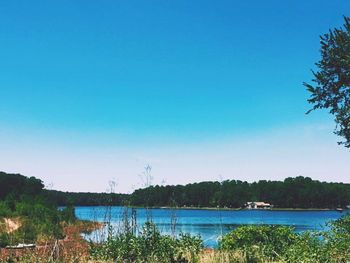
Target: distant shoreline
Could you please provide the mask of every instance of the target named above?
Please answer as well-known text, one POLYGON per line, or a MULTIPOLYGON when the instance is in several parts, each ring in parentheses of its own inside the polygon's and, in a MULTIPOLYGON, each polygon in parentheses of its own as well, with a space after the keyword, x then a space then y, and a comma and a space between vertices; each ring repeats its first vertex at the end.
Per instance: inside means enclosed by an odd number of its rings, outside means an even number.
MULTIPOLYGON (((151 209, 160 209, 169 210, 173 209, 180 210, 198 210, 219 211, 336 211, 341 212, 348 211, 345 209, 338 211, 337 209, 325 208, 281 208, 261 209, 254 209, 236 208, 232 208, 218 207, 220 208, 214 207, 174 207, 164 206, 160 207, 158 206, 156 207, 148 207, 151 209)), ((142 206, 130 206, 130 208, 134 208, 139 209, 146 208, 142 206)))
MULTIPOLYGON (((159 206, 148 207, 144 206, 133 206, 113 205, 74 205, 74 207, 125 207, 139 209, 144 209, 148 208, 150 209, 154 209, 173 210, 171 209, 180 210, 198 210, 219 211, 294 211, 296 212, 301 211, 299 212, 306 211, 331 211, 344 212, 349 211, 350 213, 350 209, 342 208, 280 208, 258 209, 253 209, 239 208, 211 207, 181 207, 159 206)), ((66 206, 59 206, 59 208, 63 208, 66 206)))

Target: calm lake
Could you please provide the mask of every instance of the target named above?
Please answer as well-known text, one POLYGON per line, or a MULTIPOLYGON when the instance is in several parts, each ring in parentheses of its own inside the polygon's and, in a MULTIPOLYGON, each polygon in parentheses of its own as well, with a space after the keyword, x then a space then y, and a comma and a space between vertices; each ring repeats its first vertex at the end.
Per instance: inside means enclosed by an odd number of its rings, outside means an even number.
MULTIPOLYGON (((140 228, 146 220, 148 214, 150 213, 153 221, 158 226, 160 231, 165 234, 171 234, 171 219, 176 217, 176 233, 182 232, 201 235, 206 247, 216 247, 220 236, 241 225, 262 224, 284 225, 293 226, 296 232, 308 230, 321 230, 326 229, 326 222, 340 218, 344 214, 336 211, 281 211, 259 210, 219 211, 221 210, 208 210, 154 209, 150 209, 148 213, 144 208, 136 209, 137 225, 140 228)), ((102 222, 110 221, 117 230, 120 225, 126 210, 122 207, 76 207, 76 215, 79 219, 92 220, 102 222)), ((87 239, 91 239, 98 241, 105 237, 105 231, 98 230, 91 234, 86 236, 87 239)), ((131 213, 131 208, 128 212, 131 213)))

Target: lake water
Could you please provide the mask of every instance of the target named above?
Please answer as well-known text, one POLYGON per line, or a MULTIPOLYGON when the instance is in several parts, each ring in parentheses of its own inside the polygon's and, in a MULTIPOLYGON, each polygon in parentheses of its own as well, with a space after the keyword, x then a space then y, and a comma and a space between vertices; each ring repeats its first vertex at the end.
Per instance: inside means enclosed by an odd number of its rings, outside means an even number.
MULTIPOLYGON (((183 232, 201 236, 204 241, 205 246, 212 247, 216 247, 220 236, 241 225, 248 225, 267 224, 292 226, 298 232, 308 230, 322 230, 326 229, 326 222, 340 218, 344 214, 336 211, 282 211, 260 210, 245 210, 231 211, 209 210, 153 209, 147 211, 141 208, 136 210, 137 224, 139 228, 146 222, 147 215, 151 214, 152 219, 162 233, 167 234, 171 234, 171 218, 176 218, 176 233, 183 232)), ((76 207, 76 215, 79 219, 92 220, 102 222, 110 221, 116 230, 120 226, 125 210, 123 207, 76 207)), ((97 241, 104 238, 105 232, 101 231, 97 231, 85 237, 97 241)), ((129 213, 132 213, 130 208, 129 213)))

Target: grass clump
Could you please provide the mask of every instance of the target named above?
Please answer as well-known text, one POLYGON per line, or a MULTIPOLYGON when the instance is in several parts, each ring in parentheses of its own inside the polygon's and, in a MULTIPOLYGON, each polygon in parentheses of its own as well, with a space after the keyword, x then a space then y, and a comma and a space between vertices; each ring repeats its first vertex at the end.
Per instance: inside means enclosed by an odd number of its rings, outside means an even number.
POLYGON ((187 234, 180 234, 178 238, 167 235, 162 235, 154 223, 146 222, 139 234, 136 234, 131 231, 125 231, 109 237, 106 242, 99 244, 91 244, 91 254, 93 259, 98 260, 115 260, 115 262, 154 262, 175 263, 198 262, 200 253, 203 247, 203 243, 200 237, 187 234))

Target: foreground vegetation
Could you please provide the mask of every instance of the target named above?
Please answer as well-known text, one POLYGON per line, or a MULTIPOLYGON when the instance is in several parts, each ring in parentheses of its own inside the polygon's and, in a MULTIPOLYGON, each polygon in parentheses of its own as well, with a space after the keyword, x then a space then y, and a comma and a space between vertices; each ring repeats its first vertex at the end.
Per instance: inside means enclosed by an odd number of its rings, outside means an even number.
POLYGON ((92 245, 91 254, 95 260, 113 260, 117 262, 245 262, 249 263, 280 262, 298 263, 302 262, 319 263, 328 263, 350 262, 350 214, 328 224, 328 231, 296 233, 292 227, 263 225, 257 226, 242 226, 223 236, 219 242, 219 247, 217 251, 203 251, 203 244, 200 237, 181 234, 177 237, 173 236, 161 235, 154 224, 147 222, 140 234, 134 233, 129 229, 110 236, 107 241, 99 245, 92 245))
POLYGON ((72 223, 76 220, 73 206, 58 211, 57 206, 48 201, 43 194, 43 188, 44 186, 40 180, 33 177, 29 178, 19 175, 12 175, 1 173, 0 176, 0 247, 5 247, 9 245, 16 245, 19 243, 38 243, 50 240, 62 239, 64 237, 63 228, 63 223, 68 224, 72 223))
POLYGON ((123 231, 108 237, 107 241, 101 244, 95 244, 91 243, 91 257, 98 260, 113 260, 116 262, 178 262, 197 262, 199 258, 199 254, 203 247, 203 242, 199 236, 192 236, 188 234, 180 233, 179 237, 166 235, 162 235, 155 225, 148 221, 141 230, 139 234, 137 234, 130 230, 123 231))
MULTIPOLYGON (((241 226, 221 238, 217 250, 203 248, 202 238, 184 233, 163 236, 150 219, 140 230, 136 228, 133 219, 126 215, 123 221, 123 227, 117 231, 108 224, 108 237, 101 243, 87 242, 79 234, 88 229, 92 230, 102 226, 93 224, 88 227, 85 223, 76 220, 73 206, 68 206, 64 209, 57 209, 57 200, 47 194, 51 191, 44 190, 42 182, 34 177, 28 178, 23 176, 0 173, 0 261, 9 262, 136 262, 194 262, 245 262, 249 263, 276 262, 334 263, 343 262, 350 262, 350 214, 329 224, 328 231, 296 233, 291 227, 262 225, 258 226, 241 226), (3 249, 9 245, 15 245, 19 243, 36 243, 35 249, 19 250, 3 249), (12 228, 7 227, 8 222, 12 222, 12 228)), ((269 201, 277 205, 293 207, 292 203, 298 207, 333 207, 344 206, 349 203, 349 185, 317 182, 303 177, 287 178, 284 182, 262 181, 251 184, 239 181, 207 182, 182 186, 158 186, 137 190, 123 201, 135 204, 160 205, 183 205, 194 204, 198 206, 213 206, 218 203, 222 206, 239 206, 246 200, 262 200, 269 201)), ((98 197, 112 201, 121 202, 114 195, 102 194, 98 197)), ((76 193, 76 202, 81 196, 84 200, 88 195, 76 193)))
POLYGON ((183 234, 176 236, 162 235, 152 222, 147 222, 137 234, 129 225, 121 231, 113 232, 111 228, 107 240, 101 243, 90 243, 86 254, 79 252, 79 247, 75 248, 73 253, 66 253, 66 247, 61 247, 61 253, 55 256, 49 253, 44 255, 32 250, 16 261, 5 261, 9 262, 21 262, 25 263, 34 262, 93 262, 97 263, 120 262, 139 263, 143 262, 204 263, 227 262, 238 263, 331 263, 350 262, 350 214, 330 223, 328 231, 295 233, 291 227, 266 225, 254 226, 242 226, 223 236, 219 242, 218 250, 203 249, 203 243, 200 237, 183 234))
POLYGON ((350 262, 350 216, 348 215, 340 219, 329 223, 329 230, 318 232, 311 232, 295 233, 292 228, 281 226, 244 226, 240 227, 223 237, 220 242, 220 250, 229 253, 233 251, 240 253, 244 260, 243 262, 293 262, 328 263, 350 262))

